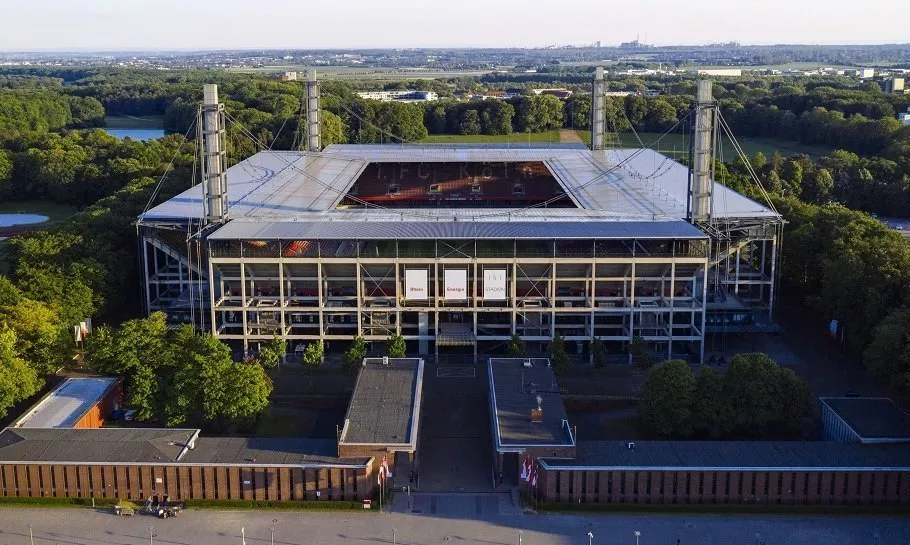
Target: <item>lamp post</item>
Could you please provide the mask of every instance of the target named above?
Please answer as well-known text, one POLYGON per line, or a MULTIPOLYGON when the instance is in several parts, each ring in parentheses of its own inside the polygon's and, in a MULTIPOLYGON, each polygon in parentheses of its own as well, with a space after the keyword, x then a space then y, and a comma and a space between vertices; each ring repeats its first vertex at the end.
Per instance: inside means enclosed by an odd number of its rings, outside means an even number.
POLYGON ((242 527, 241 529, 242 545, 246 545, 245 538, 245 527, 242 527))
POLYGON ((148 529, 149 531, 150 545, 154 545, 153 542, 153 536, 154 538, 153 531, 153 526, 149 526, 148 529))
POLYGON ((587 534, 587 535, 589 539, 589 545, 593 545, 593 538, 594 536, 592 532, 590 530, 587 534))
POLYGON ((274 527, 270 527, 270 545, 274 545, 274 527))
POLYGON ((397 532, 395 528, 392 529, 393 539, 393 545, 397 545, 397 532))
POLYGON ((33 532, 32 524, 30 522, 28 526, 29 530, 29 533, 30 545, 34 545, 33 532))
POLYGON ((639 539, 641 534, 640 531, 637 530, 633 532, 633 534, 635 537, 636 541, 636 545, 640 544, 639 543, 639 539))
POLYGON ((518 533, 518 545, 522 545, 522 533, 520 530, 518 533))

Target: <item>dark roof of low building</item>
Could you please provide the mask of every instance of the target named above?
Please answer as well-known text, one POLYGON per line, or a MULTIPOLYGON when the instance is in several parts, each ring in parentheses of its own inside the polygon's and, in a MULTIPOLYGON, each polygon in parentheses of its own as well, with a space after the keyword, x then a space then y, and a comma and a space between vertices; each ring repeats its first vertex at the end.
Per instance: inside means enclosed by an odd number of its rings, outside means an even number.
POLYGON ((40 428, 6 428, 0 434, 0 462, 60 462, 83 463, 164 463, 177 461, 186 446, 200 431, 195 429, 137 429, 115 428, 86 429, 40 428))
POLYGON ((338 443, 342 444, 389 445, 407 446, 404 450, 416 450, 416 436, 420 407, 420 394, 422 386, 423 361, 416 358, 389 358, 385 364, 382 358, 366 358, 359 373, 345 419, 344 427, 338 443))
POLYGON ((512 450, 529 446, 559 446, 574 445, 574 440, 569 429, 563 401, 553 372, 546 358, 491 358, 488 365, 494 424, 494 440, 498 451, 512 450), (542 422, 532 422, 532 409, 542 409, 542 422), (524 367, 527 361, 531 362, 531 367, 524 367))
POLYGON ((352 465, 363 466, 368 462, 368 458, 338 458, 335 441, 331 439, 316 439, 292 437, 264 437, 256 438, 234 437, 200 437, 195 443, 195 447, 183 456, 181 463, 200 464, 274 465, 352 465))
POLYGON ((891 400, 887 398, 863 397, 826 397, 819 400, 826 405, 863 439, 905 439, 910 440, 910 416, 891 400))
POLYGON ((880 445, 864 445, 857 443, 842 443, 822 441, 634 441, 632 449, 626 441, 587 441, 578 443, 576 460, 546 460, 548 467, 564 467, 673 469, 719 469, 744 470, 798 468, 829 468, 836 469, 859 468, 910 468, 910 445, 902 444, 880 445))

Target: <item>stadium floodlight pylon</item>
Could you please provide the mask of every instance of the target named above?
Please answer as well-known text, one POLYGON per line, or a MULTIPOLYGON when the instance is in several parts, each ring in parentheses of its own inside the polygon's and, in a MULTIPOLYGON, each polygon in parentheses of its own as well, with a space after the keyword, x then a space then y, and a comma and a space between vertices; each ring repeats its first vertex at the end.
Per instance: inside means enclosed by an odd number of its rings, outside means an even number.
POLYGON ((227 222, 228 216, 225 141, 225 114, 224 105, 218 102, 218 90, 216 84, 206 84, 203 88, 203 103, 197 112, 197 132, 204 196, 204 217, 207 224, 227 222))
POLYGON ((714 179, 714 163, 717 133, 716 126, 716 113, 717 103, 713 97, 713 84, 711 80, 704 79, 698 81, 696 101, 693 110, 691 156, 689 176, 689 198, 687 219, 692 223, 706 225, 711 222, 713 207, 714 179))
POLYGON ((306 151, 313 152, 317 152, 321 151, 320 110, 320 86, 316 76, 316 70, 306 70, 305 75, 306 97, 306 120, 307 128, 306 151))
POLYGON ((592 116, 592 150, 596 151, 605 149, 605 92, 606 86, 603 67, 597 66, 595 70, 595 77, 593 83, 591 108, 592 116))

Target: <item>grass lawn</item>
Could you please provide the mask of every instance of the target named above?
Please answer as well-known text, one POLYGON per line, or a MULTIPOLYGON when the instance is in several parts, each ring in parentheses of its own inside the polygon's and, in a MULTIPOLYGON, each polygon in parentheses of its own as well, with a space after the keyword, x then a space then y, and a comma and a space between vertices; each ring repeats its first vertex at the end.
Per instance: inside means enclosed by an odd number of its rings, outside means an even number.
POLYGON ((42 201, 13 201, 11 202, 0 202, 0 213, 5 214, 26 213, 43 215, 49 217, 49 221, 53 222, 65 219, 73 214, 77 211, 76 207, 64 204, 42 201))
MULTIPOLYGON (((738 139, 745 153, 751 156, 760 151, 769 157, 775 150, 785 156, 799 154, 807 154, 812 157, 817 157, 830 154, 832 150, 820 147, 804 145, 793 141, 747 137, 738 139)), ((678 133, 672 133, 665 135, 655 147, 651 145, 662 135, 658 133, 645 133, 639 132, 639 136, 644 145, 672 157, 684 157, 688 152, 687 144, 685 135, 678 133)), ((627 148, 636 148, 641 147, 638 140, 633 133, 609 133, 607 137, 608 146, 612 142, 612 147, 627 148)), ((731 161, 736 158, 737 154, 729 138, 723 137, 717 156, 725 161, 731 161)), ((590 145, 590 131, 584 131, 578 130, 578 135, 586 144, 590 145)))
POLYGON ((560 142, 559 130, 536 133, 516 133, 508 135, 430 135, 420 143, 442 144, 467 143, 482 143, 513 144, 517 146, 530 142, 534 143, 547 142, 560 142))
POLYGON ((105 116, 105 128, 114 129, 159 129, 164 127, 164 115, 153 115, 151 116, 105 116))

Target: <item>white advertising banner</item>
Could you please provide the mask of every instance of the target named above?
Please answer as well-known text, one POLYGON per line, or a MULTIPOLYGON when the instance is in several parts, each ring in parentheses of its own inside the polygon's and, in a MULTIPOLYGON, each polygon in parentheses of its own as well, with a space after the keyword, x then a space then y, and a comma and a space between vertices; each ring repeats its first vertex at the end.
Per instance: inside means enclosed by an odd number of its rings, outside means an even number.
POLYGON ((489 300, 503 301, 507 299, 506 292, 506 269, 484 269, 483 294, 484 299, 489 300))
POLYGON ((428 299, 428 269, 406 269, 405 274, 405 300, 424 300, 428 299))
POLYGON ((461 301, 468 299, 467 288, 467 269, 446 269, 444 272, 444 299, 448 301, 454 300, 461 301))

